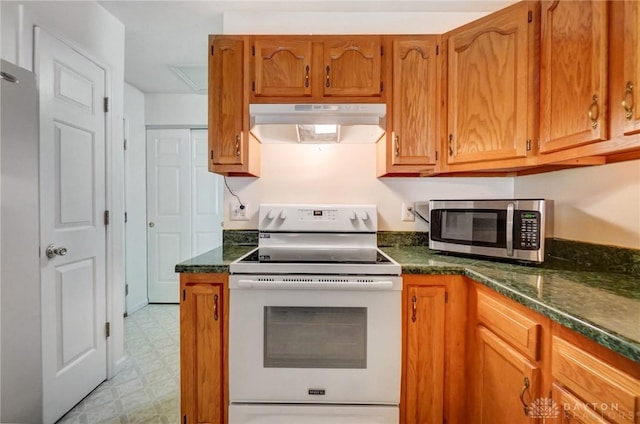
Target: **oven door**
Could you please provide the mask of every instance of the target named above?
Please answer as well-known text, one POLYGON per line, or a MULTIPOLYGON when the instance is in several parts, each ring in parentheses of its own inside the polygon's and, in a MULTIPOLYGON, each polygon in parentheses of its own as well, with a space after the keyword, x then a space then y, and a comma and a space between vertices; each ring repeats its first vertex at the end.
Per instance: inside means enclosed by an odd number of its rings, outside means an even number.
POLYGON ((325 403, 398 405, 400 393, 401 339, 401 292, 397 290, 365 290, 236 288, 230 291, 229 349, 229 394, 231 403, 325 403))

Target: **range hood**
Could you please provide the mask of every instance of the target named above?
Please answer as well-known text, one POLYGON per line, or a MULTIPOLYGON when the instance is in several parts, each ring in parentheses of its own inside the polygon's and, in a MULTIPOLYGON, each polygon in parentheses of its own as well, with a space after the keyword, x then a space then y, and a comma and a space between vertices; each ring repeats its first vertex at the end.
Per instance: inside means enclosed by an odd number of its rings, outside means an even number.
POLYGON ((251 104, 249 109, 252 126, 261 125, 320 125, 324 124, 347 125, 376 125, 384 128, 385 124, 386 104, 369 104, 251 104))
POLYGON ((368 144, 377 142, 384 135, 386 104, 250 104, 251 131, 261 142, 266 144, 295 143, 315 144, 324 143, 368 144))

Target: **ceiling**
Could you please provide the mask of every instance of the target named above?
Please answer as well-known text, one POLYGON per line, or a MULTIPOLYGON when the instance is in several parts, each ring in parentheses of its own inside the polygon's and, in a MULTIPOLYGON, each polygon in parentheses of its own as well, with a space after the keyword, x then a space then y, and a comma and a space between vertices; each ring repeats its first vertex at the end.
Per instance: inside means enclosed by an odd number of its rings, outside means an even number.
POLYGON ((138 0, 116 1, 107 0, 98 2, 125 25, 125 81, 146 93, 206 93, 208 34, 233 34, 352 33, 441 33, 513 3, 518 0, 397 0, 379 1, 357 0, 294 0, 286 1, 250 0, 196 1, 183 0, 161 1, 138 0))

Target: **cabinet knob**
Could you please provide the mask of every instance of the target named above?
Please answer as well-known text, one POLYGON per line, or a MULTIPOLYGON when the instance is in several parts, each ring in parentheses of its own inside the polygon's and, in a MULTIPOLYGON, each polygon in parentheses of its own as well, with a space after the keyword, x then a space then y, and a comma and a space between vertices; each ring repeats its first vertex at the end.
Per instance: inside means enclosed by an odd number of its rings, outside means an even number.
POLYGON ((325 84, 327 88, 330 87, 330 66, 326 66, 326 77, 325 75, 326 80, 326 84, 325 84))
POLYGON ((305 68, 305 82, 304 84, 306 88, 308 88, 310 84, 309 78, 310 78, 309 74, 310 70, 310 68, 308 64, 305 68))
POLYGON ((392 140, 394 144, 395 150, 395 156, 398 157, 399 157, 400 151, 399 141, 399 137, 394 130, 392 133, 392 140))
POLYGON ((596 129, 598 125, 599 111, 598 100, 598 96, 594 94, 592 98, 592 102, 590 106, 589 105, 588 115, 591 122, 592 129, 596 129))
POLYGON ((238 158, 240 155, 240 147, 242 139, 242 133, 241 133, 237 135, 236 136, 235 147, 236 151, 235 153, 238 158))

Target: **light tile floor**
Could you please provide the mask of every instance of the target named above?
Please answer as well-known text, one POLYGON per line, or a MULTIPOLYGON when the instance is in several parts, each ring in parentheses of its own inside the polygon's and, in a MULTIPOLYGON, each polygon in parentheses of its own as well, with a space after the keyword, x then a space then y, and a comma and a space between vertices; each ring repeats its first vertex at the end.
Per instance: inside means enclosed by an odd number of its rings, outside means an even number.
POLYGON ((179 424, 179 305, 148 305, 125 318, 125 349, 126 359, 119 371, 111 380, 105 381, 63 417, 57 424, 179 424))

